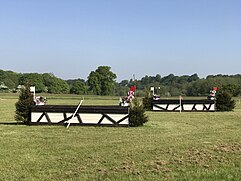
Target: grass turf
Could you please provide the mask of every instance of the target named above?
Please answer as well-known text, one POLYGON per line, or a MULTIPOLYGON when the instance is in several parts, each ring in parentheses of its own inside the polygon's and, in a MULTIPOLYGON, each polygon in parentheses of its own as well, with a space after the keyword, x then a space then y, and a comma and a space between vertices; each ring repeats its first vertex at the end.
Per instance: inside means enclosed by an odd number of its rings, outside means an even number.
MULTIPOLYGON (((61 126, 34 126, 16 125, 14 119, 15 103, 18 97, 16 95, 0 94, 0 110, 1 114, 0 125, 0 169, 1 175, 0 180, 241 180, 241 104, 237 101, 235 112, 191 113, 173 113, 147 112, 149 117, 149 121, 145 126, 136 128, 82 127, 71 127, 67 129, 61 126)), ((77 105, 82 96, 61 95, 48 95, 48 104, 70 104, 77 105)), ((118 97, 89 97, 84 100, 84 104, 118 104, 118 97)))

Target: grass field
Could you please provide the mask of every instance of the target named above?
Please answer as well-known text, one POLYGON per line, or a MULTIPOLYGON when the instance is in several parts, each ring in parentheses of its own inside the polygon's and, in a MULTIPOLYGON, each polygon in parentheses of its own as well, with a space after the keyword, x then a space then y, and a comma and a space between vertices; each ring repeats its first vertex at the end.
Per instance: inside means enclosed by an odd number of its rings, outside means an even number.
MULTIPOLYGON (((0 111, 1 115, 0 122, 0 180, 24 180, 28 181, 35 180, 109 180, 178 180, 241 180, 241 104, 237 100, 236 109, 232 112, 192 113, 173 113, 147 112, 150 121, 142 127, 133 128, 87 127, 71 127, 67 129, 61 126, 34 126, 16 125, 14 119, 15 103, 19 97, 13 94, 0 94, 0 111)), ((48 99, 48 104, 70 104, 77 105, 82 97, 70 95, 47 95, 48 99)), ((84 103, 86 105, 91 104, 97 105, 104 104, 114 105, 118 104, 118 97, 100 97, 86 96, 84 103)))

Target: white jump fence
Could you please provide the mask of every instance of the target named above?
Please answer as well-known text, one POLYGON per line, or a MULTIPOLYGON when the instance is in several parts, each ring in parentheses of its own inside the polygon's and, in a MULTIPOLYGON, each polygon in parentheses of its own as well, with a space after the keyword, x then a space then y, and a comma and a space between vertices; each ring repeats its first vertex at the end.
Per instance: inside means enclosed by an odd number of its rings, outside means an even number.
POLYGON ((85 126, 129 126, 129 113, 127 107, 113 106, 80 106, 76 111, 76 106, 60 105, 44 105, 42 106, 35 106, 31 108, 31 118, 30 125, 66 125, 70 123, 72 125, 85 126))

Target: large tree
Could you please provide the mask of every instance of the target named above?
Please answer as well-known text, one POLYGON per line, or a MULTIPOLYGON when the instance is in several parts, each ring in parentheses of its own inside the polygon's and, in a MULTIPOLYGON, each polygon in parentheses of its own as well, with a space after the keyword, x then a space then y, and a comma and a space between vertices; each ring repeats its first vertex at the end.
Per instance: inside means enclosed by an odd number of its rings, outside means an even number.
POLYGON ((78 79, 74 81, 73 82, 70 89, 70 93, 75 94, 85 94, 87 89, 87 88, 84 82, 79 79, 78 79))
POLYGON ((95 94, 100 95, 109 95, 113 94, 113 92, 115 85, 116 74, 111 71, 111 67, 107 66, 99 66, 96 70, 91 72, 88 77, 88 83, 90 91, 91 91, 95 94))
POLYGON ((0 69, 0 84, 3 84, 9 88, 12 89, 16 88, 18 84, 19 74, 16 73, 11 71, 5 71, 0 69))
POLYGON ((59 78, 58 78, 52 74, 48 73, 46 73, 42 75, 43 77, 44 82, 47 89, 48 94, 49 93, 53 93, 58 94, 65 93, 63 94, 69 93, 69 86, 66 81, 59 78))
POLYGON ((27 81, 28 82, 30 86, 35 86, 36 88, 36 92, 38 93, 43 92, 45 91, 45 87, 43 78, 41 74, 35 73, 24 73, 26 74, 22 74, 19 79, 19 83, 20 85, 24 85, 27 81))

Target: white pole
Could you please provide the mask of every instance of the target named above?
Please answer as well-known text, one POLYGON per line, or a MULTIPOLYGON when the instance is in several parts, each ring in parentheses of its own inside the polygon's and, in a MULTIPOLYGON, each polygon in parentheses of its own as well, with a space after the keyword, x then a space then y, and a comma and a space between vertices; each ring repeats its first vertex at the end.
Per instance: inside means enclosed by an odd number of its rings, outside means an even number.
POLYGON ((154 97, 154 87, 151 87, 150 89, 154 97))
POLYGON ((68 119, 68 124, 66 128, 69 128, 71 121, 71 119, 73 119, 77 113, 77 112, 79 109, 79 108, 81 105, 84 99, 85 98, 83 98, 78 105, 73 115, 72 116, 72 117, 69 121, 68 119))
POLYGON ((35 86, 31 86, 30 88, 30 92, 33 92, 34 96, 34 100, 35 98, 35 86))
POLYGON ((179 95, 179 99, 180 109, 180 114, 182 110, 182 100, 181 102, 182 97, 180 96, 179 95))

